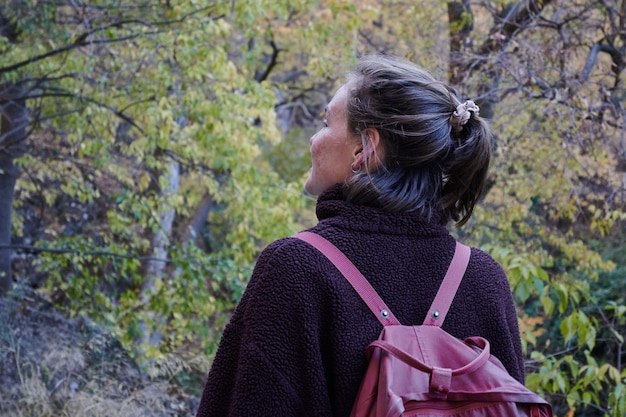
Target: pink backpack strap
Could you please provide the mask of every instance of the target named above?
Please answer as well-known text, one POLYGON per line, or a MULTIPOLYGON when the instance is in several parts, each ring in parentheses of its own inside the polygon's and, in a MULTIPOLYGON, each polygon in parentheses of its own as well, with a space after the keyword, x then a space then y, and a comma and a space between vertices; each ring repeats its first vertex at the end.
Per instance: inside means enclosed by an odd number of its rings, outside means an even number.
POLYGON ((468 264, 471 252, 470 248, 457 241, 454 255, 446 274, 440 286, 436 296, 423 323, 425 325, 441 326, 446 316, 460 284, 468 264))
POLYGON ((383 326, 392 325, 400 325, 400 323, 366 279, 348 258, 334 245, 326 239, 319 235, 311 232, 301 232, 292 236, 310 244, 324 254, 344 276, 361 297, 383 326))
MULTIPOLYGON (((334 245, 326 239, 315 233, 309 232, 301 232, 292 236, 308 243, 316 248, 329 259, 344 276, 361 297, 383 326, 392 325, 400 325, 400 323, 366 279, 348 258, 334 245)), ((445 318, 468 265, 471 251, 469 247, 457 242, 453 258, 436 296, 424 321, 425 325, 441 326, 445 318)))

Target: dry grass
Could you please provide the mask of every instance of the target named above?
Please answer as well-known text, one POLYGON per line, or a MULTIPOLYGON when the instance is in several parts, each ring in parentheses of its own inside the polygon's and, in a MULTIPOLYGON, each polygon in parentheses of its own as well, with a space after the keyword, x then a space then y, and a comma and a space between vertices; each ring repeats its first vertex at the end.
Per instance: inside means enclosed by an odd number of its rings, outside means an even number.
MULTIPOLYGON (((7 417, 128 417, 194 416, 197 399, 180 393, 172 394, 172 387, 154 380, 143 374, 123 350, 117 341, 83 320, 67 320, 48 306, 34 305, 31 300, 0 299, 0 399, 0 416, 7 417)), ((178 369, 186 367, 184 363, 174 360, 167 366, 178 369)))

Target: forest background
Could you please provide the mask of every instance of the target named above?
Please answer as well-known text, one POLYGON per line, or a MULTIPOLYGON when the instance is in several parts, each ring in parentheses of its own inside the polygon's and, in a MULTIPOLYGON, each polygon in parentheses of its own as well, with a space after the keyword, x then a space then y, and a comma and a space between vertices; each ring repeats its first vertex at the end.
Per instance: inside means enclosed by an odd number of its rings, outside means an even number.
MULTIPOLYGON (((626 416, 626 377, 624 339, 626 331, 626 72, 626 2, 622 0, 347 1, 323 0, 185 0, 1 0, 0 13, 0 294, 18 303, 38 297, 68 317, 85 317, 114 337, 150 379, 164 381, 190 396, 198 396, 225 323, 242 293, 258 253, 269 242, 315 224, 314 199, 302 192, 309 166, 308 139, 317 128, 321 112, 348 69, 363 53, 388 53, 413 60, 456 87, 463 98, 475 99, 493 127, 495 155, 487 192, 469 224, 454 232, 463 242, 483 248, 505 267, 515 296, 527 362, 527 385, 550 400, 557 416, 626 416)), ((5 328, 0 337, 0 357, 12 359, 21 381, 1 402, 2 415, 97 415, 70 411, 71 397, 90 385, 51 377, 54 369, 19 358, 19 345, 5 328), (39 380, 44 392, 34 400, 25 382, 39 380)))

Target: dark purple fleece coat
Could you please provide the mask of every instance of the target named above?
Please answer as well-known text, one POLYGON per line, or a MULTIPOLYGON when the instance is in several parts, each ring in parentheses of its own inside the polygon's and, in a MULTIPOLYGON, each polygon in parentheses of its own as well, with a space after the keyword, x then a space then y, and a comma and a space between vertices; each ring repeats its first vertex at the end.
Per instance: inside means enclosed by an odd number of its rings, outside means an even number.
MULTIPOLYGON (((367 363, 364 353, 367 345, 379 336, 382 326, 346 280, 324 256, 308 244, 293 238, 285 238, 272 243, 260 255, 247 289, 224 333, 205 386, 197 416, 277 417, 286 416, 348 417, 367 363)), ((421 325, 454 253, 455 240, 437 218, 429 220, 414 213, 387 213, 373 207, 355 206, 344 201, 340 186, 328 190, 319 197, 316 209, 319 223, 311 230, 325 237, 341 249, 370 282, 403 325, 421 325)), ((468 268, 443 326, 445 330, 457 337, 481 336, 490 341, 493 353, 516 379, 523 382, 524 366, 516 314, 508 281, 501 267, 485 253, 473 247, 468 268)))

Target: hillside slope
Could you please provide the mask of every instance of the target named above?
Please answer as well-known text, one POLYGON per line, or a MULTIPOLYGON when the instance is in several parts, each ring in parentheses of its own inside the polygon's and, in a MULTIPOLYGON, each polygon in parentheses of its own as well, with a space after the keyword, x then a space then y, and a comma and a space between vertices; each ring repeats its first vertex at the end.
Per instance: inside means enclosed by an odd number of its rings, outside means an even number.
POLYGON ((179 392, 174 394, 172 387, 148 379, 124 351, 118 341, 85 319, 67 319, 34 293, 0 300, 0 417, 41 417, 56 416, 79 417, 138 417, 193 416, 199 400, 179 392))

